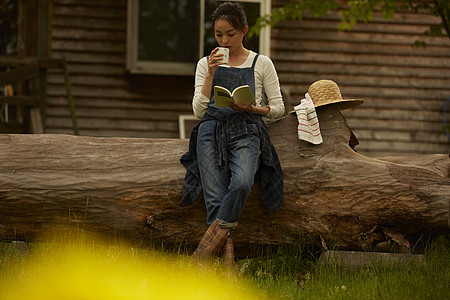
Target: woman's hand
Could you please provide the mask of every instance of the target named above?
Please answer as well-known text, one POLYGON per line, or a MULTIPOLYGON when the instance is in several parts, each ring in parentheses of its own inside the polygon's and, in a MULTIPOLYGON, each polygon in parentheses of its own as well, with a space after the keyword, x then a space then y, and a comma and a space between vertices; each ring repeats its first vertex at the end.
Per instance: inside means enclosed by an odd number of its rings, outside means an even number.
POLYGON ((259 115, 264 116, 268 114, 270 110, 270 106, 258 107, 254 105, 246 104, 244 104, 230 103, 230 105, 229 107, 236 111, 241 111, 241 112, 245 111, 249 113, 259 115))
POLYGON ((218 47, 216 47, 211 53, 208 58, 208 68, 203 85, 201 91, 202 94, 209 98, 213 97, 212 96, 211 94, 213 79, 214 79, 214 75, 219 65, 221 65, 220 61, 222 60, 223 54, 216 54, 217 50, 218 52, 218 47))
POLYGON ((242 111, 240 112, 246 111, 250 113, 253 113, 250 111, 254 110, 252 108, 253 105, 245 104, 239 104, 231 102, 229 107, 236 111, 242 111))
POLYGON ((215 72, 217 69, 219 65, 224 64, 221 62, 224 55, 225 54, 216 54, 219 48, 217 46, 211 53, 209 56, 208 61, 208 75, 213 76, 214 76, 215 72))

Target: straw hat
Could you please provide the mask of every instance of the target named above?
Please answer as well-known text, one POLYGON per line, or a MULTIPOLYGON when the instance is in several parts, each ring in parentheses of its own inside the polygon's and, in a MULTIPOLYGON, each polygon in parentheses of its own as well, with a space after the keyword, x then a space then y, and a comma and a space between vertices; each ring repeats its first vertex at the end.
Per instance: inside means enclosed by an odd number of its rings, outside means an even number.
POLYGON ((336 105, 339 110, 355 107, 361 105, 364 101, 360 99, 343 99, 340 90, 338 86, 334 81, 330 80, 320 80, 311 84, 308 90, 309 95, 313 101, 316 108, 332 104, 336 105))

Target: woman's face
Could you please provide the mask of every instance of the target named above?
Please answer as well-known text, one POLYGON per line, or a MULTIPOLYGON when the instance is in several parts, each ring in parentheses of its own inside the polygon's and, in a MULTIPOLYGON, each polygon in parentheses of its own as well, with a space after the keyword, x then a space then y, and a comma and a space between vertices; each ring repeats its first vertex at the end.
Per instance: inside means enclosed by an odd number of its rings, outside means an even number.
POLYGON ((242 30, 234 28, 229 22, 223 19, 220 19, 215 22, 214 26, 215 38, 218 43, 220 47, 224 47, 229 48, 231 53, 237 49, 239 49, 243 46, 242 43, 244 37, 248 30, 248 27, 246 27, 242 30))

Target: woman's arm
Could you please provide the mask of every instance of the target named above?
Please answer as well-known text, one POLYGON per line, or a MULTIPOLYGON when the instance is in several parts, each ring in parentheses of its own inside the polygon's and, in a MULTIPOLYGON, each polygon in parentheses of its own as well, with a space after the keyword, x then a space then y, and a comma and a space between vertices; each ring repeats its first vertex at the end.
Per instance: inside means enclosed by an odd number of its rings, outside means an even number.
POLYGON ((200 119, 202 118, 206 111, 211 97, 211 93, 214 75, 217 68, 221 63, 217 63, 222 59, 223 54, 215 54, 219 48, 215 48, 208 57, 201 58, 197 64, 195 76, 195 88, 193 100, 193 112, 196 117, 200 119))
POLYGON ((204 87, 207 71, 207 57, 200 59, 197 65, 195 76, 194 94, 192 102, 193 112, 197 118, 201 119, 205 113, 207 109, 210 98, 202 92, 205 88, 204 87))
POLYGON ((265 92, 268 102, 267 104, 261 103, 262 100, 257 100, 257 105, 250 105, 245 106, 241 105, 235 105, 234 109, 239 110, 244 110, 250 113, 260 115, 266 119, 274 120, 282 117, 285 111, 283 98, 282 98, 278 76, 272 61, 266 56, 260 54, 255 66, 255 91, 259 99, 262 97, 261 93, 265 92))
POLYGON ((270 108, 269 113, 265 117, 269 119, 274 119, 281 118, 284 114, 285 110, 284 103, 281 92, 280 85, 277 73, 274 65, 272 61, 269 57, 265 56, 261 56, 258 60, 261 64, 261 69, 262 79, 263 88, 267 96, 268 102, 268 106, 264 106, 270 108))

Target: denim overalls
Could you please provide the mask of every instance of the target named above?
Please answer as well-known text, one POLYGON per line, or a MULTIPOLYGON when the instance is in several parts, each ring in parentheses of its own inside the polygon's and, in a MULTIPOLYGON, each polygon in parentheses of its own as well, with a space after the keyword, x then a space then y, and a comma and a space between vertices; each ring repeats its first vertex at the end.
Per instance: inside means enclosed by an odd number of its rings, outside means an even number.
MULTIPOLYGON (((259 166, 260 158, 260 140, 257 125, 249 120, 260 117, 255 115, 251 116, 246 112, 235 111, 230 108, 214 108, 214 95, 208 105, 208 111, 206 115, 214 115, 215 118, 207 118, 200 125, 198 130, 197 153, 201 182, 202 182, 207 212, 207 221, 209 225, 216 219, 221 226, 233 228, 237 226, 237 220, 241 213, 254 182, 254 178, 259 166)), ((254 68, 258 55, 254 59, 251 67, 247 68, 219 67, 214 75, 213 86, 220 85, 232 91, 237 87, 246 84, 250 86, 255 96, 255 87, 254 68)))
MULTIPOLYGON (((183 190, 183 194, 180 205, 185 206, 195 204, 200 198, 200 194, 205 190, 204 194, 207 208, 207 221, 210 225, 216 217, 220 226, 236 227, 238 218, 241 213, 247 197, 254 180, 255 170, 259 168, 256 175, 259 185, 259 191, 260 199, 271 213, 276 213, 283 203, 283 174, 278 156, 268 134, 266 126, 260 116, 243 112, 236 112, 229 108, 223 108, 219 109, 214 107, 214 100, 210 100, 208 109, 200 122, 195 125, 191 132, 188 151, 180 157, 180 162, 186 169, 186 173, 183 190)), ((231 89, 242 84, 248 84, 255 93, 254 68, 257 57, 255 57, 251 68, 217 68, 213 84, 224 83, 227 88, 231 89)))

